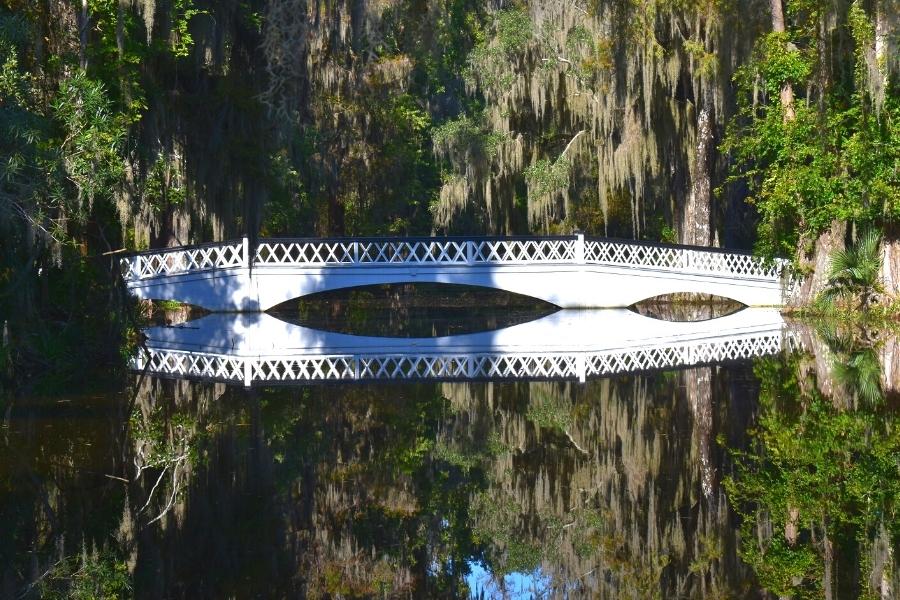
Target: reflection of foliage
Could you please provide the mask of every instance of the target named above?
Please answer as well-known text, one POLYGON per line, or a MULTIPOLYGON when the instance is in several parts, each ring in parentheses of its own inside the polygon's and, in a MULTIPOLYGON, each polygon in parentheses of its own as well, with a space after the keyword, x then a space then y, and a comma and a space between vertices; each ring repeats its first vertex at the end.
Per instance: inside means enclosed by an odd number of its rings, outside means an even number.
POLYGON ((131 418, 131 430, 136 446, 133 462, 135 467, 134 481, 138 481, 148 472, 149 492, 142 506, 138 509, 138 513, 144 512, 154 504, 154 498, 158 489, 165 498, 165 502, 149 523, 162 519, 174 506, 186 483, 186 471, 198 462, 198 450, 200 437, 197 433, 197 426, 189 416, 181 413, 168 414, 158 405, 145 416, 139 407, 134 408, 131 418), (165 494, 166 486, 163 482, 171 478, 169 490, 165 494))
POLYGON ((40 597, 49 600, 64 599, 87 600, 117 600, 132 597, 133 592, 126 564, 108 552, 86 553, 79 557, 68 557, 59 561, 39 582, 40 597))
POLYGON ((515 499, 505 494, 499 497, 494 493, 483 493, 475 497, 472 504, 472 525, 475 540, 481 544, 487 545, 486 557, 496 574, 501 576, 513 572, 527 573, 535 570, 540 564, 542 559, 549 559, 555 549, 555 543, 540 545, 523 534, 522 527, 523 523, 522 510, 515 499))
MULTIPOLYGON (((745 452, 734 452, 737 459, 737 473, 726 481, 726 488, 742 516, 742 558, 753 567, 765 587, 780 596, 821 597, 826 556, 859 556, 872 546, 873 534, 883 523, 895 537, 900 533, 896 512, 900 489, 897 467, 900 462, 900 433, 892 424, 891 414, 879 405, 868 405, 857 410, 843 410, 821 394, 814 380, 802 379, 798 357, 787 359, 764 359, 757 363, 756 372, 761 381, 761 415, 754 436, 756 445, 745 452), (798 532, 788 534, 795 526, 798 532)), ((868 577, 856 576, 863 590, 845 590, 841 597, 875 592, 866 589, 868 577)))
POLYGON ((571 414, 571 406, 567 406, 560 402, 555 395, 544 393, 534 393, 531 401, 528 406, 526 417, 538 427, 565 433, 574 421, 571 414))
POLYGON ((298 402, 280 402, 274 394, 261 399, 269 450, 276 459, 275 477, 279 495, 290 496, 300 480, 317 479, 324 490, 311 492, 316 514, 327 520, 331 540, 352 540, 353 547, 362 550, 351 558, 342 554, 340 546, 319 548, 303 557, 314 576, 310 582, 310 595, 380 596, 385 590, 400 594, 411 585, 409 575, 428 571, 427 579, 417 584, 439 595, 464 588, 467 561, 475 552, 468 520, 469 497, 484 485, 480 453, 460 450, 434 440, 448 406, 432 385, 391 388, 388 394, 373 394, 371 389, 347 388, 340 411, 334 411, 331 391, 305 390, 298 402), (366 440, 360 448, 344 438, 349 431, 355 441, 366 440), (326 500, 322 493, 330 494, 339 491, 336 499, 326 500))
POLYGON ((831 362, 832 374, 836 382, 843 386, 845 390, 855 394, 870 406, 874 406, 883 400, 881 385, 881 366, 875 350, 867 343, 861 343, 856 336, 847 331, 843 331, 829 323, 821 323, 817 330, 833 354, 831 362))

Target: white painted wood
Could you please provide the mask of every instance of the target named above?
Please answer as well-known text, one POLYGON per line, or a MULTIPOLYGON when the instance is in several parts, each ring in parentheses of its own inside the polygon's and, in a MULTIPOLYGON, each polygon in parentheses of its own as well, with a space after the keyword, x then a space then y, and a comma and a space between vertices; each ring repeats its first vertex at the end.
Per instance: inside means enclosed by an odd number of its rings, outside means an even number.
POLYGON ((677 292, 712 294, 733 299, 749 306, 783 306, 784 290, 781 274, 786 265, 784 260, 769 264, 754 256, 682 247, 585 238, 581 235, 567 238, 323 240, 263 240, 257 247, 250 269, 246 241, 141 254, 122 259, 123 273, 128 288, 139 298, 179 300, 215 311, 263 311, 288 300, 319 292, 377 284, 422 282, 471 285, 500 289, 544 300, 563 308, 626 307, 646 298, 677 292))
POLYGON ((560 311, 538 320, 495 331, 430 338, 393 338, 358 336, 320 331, 287 323, 267 314, 214 314, 178 327, 157 327, 146 330, 148 359, 141 353, 135 357, 132 367, 163 375, 209 379, 251 385, 257 383, 342 380, 417 379, 465 380, 478 379, 563 379, 578 380, 619 373, 675 368, 777 353, 792 341, 777 309, 747 309, 723 318, 691 323, 667 322, 620 310, 560 311))

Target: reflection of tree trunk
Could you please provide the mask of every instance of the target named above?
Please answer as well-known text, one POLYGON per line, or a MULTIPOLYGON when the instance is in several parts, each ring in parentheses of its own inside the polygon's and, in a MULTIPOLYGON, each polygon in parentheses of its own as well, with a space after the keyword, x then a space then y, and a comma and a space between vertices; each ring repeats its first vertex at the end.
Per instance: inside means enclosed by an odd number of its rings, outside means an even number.
MULTIPOLYGON (((791 82, 785 82, 782 87, 780 94, 780 100, 784 113, 784 121, 786 122, 795 120, 794 101, 794 95, 791 82)), ((772 27, 774 33, 784 33, 786 29, 782 0, 770 0, 772 27)))
POLYGON ((894 589, 891 573, 894 561, 893 550, 889 534, 883 522, 880 522, 870 550, 871 554, 869 561, 871 569, 869 576, 870 589, 876 593, 875 597, 886 600, 896 597, 892 594, 894 589))
POLYGON ((713 420, 712 411, 712 366, 684 371, 687 397, 693 418, 694 426, 694 440, 696 440, 700 463, 701 487, 704 497, 711 498, 715 481, 715 468, 710 448, 710 441, 712 437, 713 420))
POLYGON ((896 393, 900 392, 900 336, 894 335, 885 339, 879 345, 877 350, 881 372, 881 389, 887 394, 896 393))

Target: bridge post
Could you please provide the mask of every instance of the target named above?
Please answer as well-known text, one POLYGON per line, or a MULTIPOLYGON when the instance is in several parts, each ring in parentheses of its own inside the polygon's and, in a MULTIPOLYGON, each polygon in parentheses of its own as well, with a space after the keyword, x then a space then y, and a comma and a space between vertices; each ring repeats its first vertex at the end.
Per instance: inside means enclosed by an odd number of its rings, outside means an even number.
POLYGON ((574 248, 575 260, 576 264, 585 264, 585 252, 584 233, 578 233, 575 242, 574 248))
POLYGON ((576 363, 578 379, 579 383, 586 383, 587 361, 586 357, 584 353, 578 353, 576 359, 576 363))
POLYGON ((475 252, 475 242, 471 241, 466 241, 466 264, 470 265, 474 264, 475 252))
POLYGON ((252 381, 252 359, 248 357, 244 361, 244 386, 247 388, 251 387, 252 381))
POLYGON ((243 268, 250 268, 249 244, 249 240, 247 236, 243 236, 242 241, 243 263, 243 268))

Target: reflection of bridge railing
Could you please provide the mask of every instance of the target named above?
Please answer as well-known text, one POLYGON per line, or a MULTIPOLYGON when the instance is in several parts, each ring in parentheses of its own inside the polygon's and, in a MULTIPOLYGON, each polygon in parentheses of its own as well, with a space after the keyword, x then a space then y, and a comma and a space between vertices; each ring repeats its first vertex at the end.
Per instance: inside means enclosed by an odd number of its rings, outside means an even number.
POLYGON ((287 382, 407 380, 491 380, 546 379, 581 380, 623 373, 671 369, 777 354, 786 342, 781 318, 776 310, 750 309, 730 316, 699 323, 662 322, 627 311, 561 311, 538 320, 496 331, 445 337, 405 339, 356 336, 314 330, 286 323, 268 315, 211 315, 182 328, 151 328, 147 348, 134 358, 132 368, 160 375, 211 380, 246 384, 287 382))
MULTIPOLYGON (((281 239, 261 240, 253 253, 252 267, 270 266, 313 267, 351 265, 455 265, 588 264, 671 270, 686 273, 720 274, 735 278, 779 280, 785 261, 767 262, 752 255, 707 248, 586 237, 579 235, 556 237, 457 238, 301 239, 281 239)), ((245 240, 139 253, 122 259, 123 276, 129 281, 160 276, 217 269, 251 266, 249 243, 245 240)))
POLYGON ((358 355, 259 357, 240 357, 184 351, 150 349, 148 355, 141 354, 134 359, 133 368, 160 375, 202 379, 245 384, 291 382, 406 380, 515 380, 545 379, 578 380, 624 373, 671 369, 750 358, 774 354, 782 350, 782 336, 777 334, 738 340, 632 350, 606 353, 564 354, 550 353, 430 355, 358 355))

